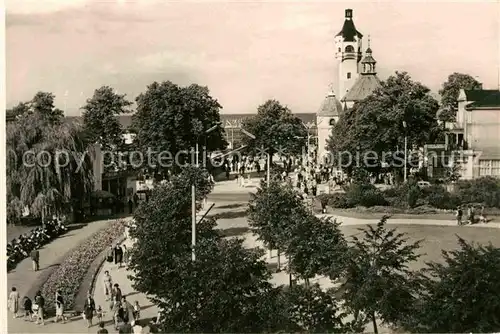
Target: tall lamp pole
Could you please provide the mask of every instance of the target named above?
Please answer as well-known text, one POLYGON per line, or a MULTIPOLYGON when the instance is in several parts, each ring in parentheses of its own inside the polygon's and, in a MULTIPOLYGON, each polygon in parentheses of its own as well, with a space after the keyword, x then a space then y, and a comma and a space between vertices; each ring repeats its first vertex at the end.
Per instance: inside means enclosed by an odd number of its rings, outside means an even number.
MULTIPOLYGON (((195 248, 196 244, 196 188, 194 182, 193 183, 191 189, 192 214, 192 243, 191 241, 192 247, 192 261, 196 260, 195 248)), ((196 157, 195 159, 196 167, 199 168, 199 150, 198 139, 196 145, 196 157)), ((219 126, 220 126, 220 122, 203 132, 205 136, 209 133, 213 131, 219 126)), ((205 138, 205 152, 206 150, 206 136, 205 138)))
POLYGON ((404 181, 406 184, 407 180, 407 125, 406 121, 403 121, 404 135, 404 181))
MULTIPOLYGON (((267 189, 269 189, 270 183, 270 168, 271 156, 268 151, 267 153, 266 151, 267 159, 267 172, 266 179, 267 189)), ((241 132, 250 138, 254 140, 256 139, 256 136, 242 128, 241 127, 241 132)), ((272 253, 270 248, 269 247, 268 254, 268 259, 271 259, 272 257, 272 253)), ((261 152, 265 152, 264 148, 262 148, 261 152)))

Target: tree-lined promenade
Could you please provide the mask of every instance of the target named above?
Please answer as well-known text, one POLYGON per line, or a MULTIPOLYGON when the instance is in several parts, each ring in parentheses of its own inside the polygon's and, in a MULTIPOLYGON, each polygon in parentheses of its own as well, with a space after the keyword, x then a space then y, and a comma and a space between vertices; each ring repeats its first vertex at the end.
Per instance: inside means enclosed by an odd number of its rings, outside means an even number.
MULTIPOLYGON (((269 158, 267 182, 262 182, 248 205, 248 225, 258 244, 236 236, 229 237, 219 230, 215 217, 205 217, 193 227, 193 203, 196 212, 213 190, 213 166, 199 167, 200 156, 185 156, 184 167, 177 165, 166 168, 154 160, 146 166, 138 166, 129 159, 122 166, 106 162, 108 173, 123 170, 152 175, 158 182, 148 198, 136 208, 129 238, 135 242, 129 252, 127 267, 132 288, 148 298, 161 311, 156 325, 161 332, 362 332, 371 327, 377 333, 379 325, 414 332, 491 332, 500 330, 499 313, 500 249, 491 245, 485 246, 457 237, 455 249, 443 252, 442 257, 414 270, 414 265, 421 257, 423 240, 411 240, 408 234, 387 226, 388 216, 352 235, 344 234, 341 223, 330 217, 318 217, 306 206, 300 193, 281 177, 289 172, 279 167, 269 158), (276 251, 277 271, 289 275, 289 282, 272 283, 276 275, 265 262, 265 249, 276 251), (319 277, 329 284, 319 285, 313 281, 319 277)), ((224 130, 220 125, 221 106, 207 88, 194 84, 183 88, 168 81, 149 85, 135 100, 137 104, 131 129, 122 129, 116 116, 133 111, 131 101, 106 86, 96 90, 84 107, 83 124, 66 124, 61 111, 54 106, 54 95, 40 92, 28 103, 22 103, 11 110, 7 133, 7 147, 15 156, 7 162, 8 222, 20 222, 26 213, 44 223, 80 212, 93 195, 93 170, 90 156, 79 165, 78 158, 99 145, 103 150, 117 152, 178 152, 205 145, 210 152, 226 149, 224 130), (51 159, 59 159, 58 151, 70 152, 68 164, 23 164, 21 158, 28 149, 36 153, 46 152, 51 159), (126 131, 136 135, 131 143, 126 143, 122 136, 126 131)), ((438 120, 439 105, 425 86, 412 80, 407 73, 397 73, 385 81, 379 90, 360 102, 333 127, 328 147, 331 152, 360 150, 380 152, 398 145, 402 136, 408 136, 411 145, 419 146, 440 140, 444 131, 438 120)), ((270 99, 257 108, 257 114, 245 122, 245 155, 257 155, 264 147, 270 158, 278 151, 286 158, 300 158, 308 131, 287 106, 270 99)), ((114 221, 112 231, 97 229, 86 247, 84 241, 63 259, 56 273, 40 284, 42 291, 51 293, 63 288, 68 305, 76 304, 85 279, 101 252, 120 241, 122 225, 114 221), (77 260, 85 270, 74 270, 77 260)), ((366 175, 381 173, 378 167, 346 165, 342 171, 347 176, 346 198, 353 203, 374 193, 366 175)), ((454 110, 457 89, 475 84, 465 75, 453 74, 443 86, 441 95, 449 110, 454 110)), ((488 205, 499 206, 500 184, 489 179, 476 182, 487 185, 488 205)), ((413 179, 401 184, 409 207, 417 206, 419 194, 413 179)), ((404 167, 392 165, 390 174, 405 175, 404 167)), ((463 191, 462 201, 480 197, 472 191, 463 191)), ((19 268, 26 269, 26 259, 19 268)), ((27 283, 21 293, 29 290, 27 283)), ((118 307, 112 315, 119 316, 118 307)), ((46 297, 52 303, 55 296, 46 297)))

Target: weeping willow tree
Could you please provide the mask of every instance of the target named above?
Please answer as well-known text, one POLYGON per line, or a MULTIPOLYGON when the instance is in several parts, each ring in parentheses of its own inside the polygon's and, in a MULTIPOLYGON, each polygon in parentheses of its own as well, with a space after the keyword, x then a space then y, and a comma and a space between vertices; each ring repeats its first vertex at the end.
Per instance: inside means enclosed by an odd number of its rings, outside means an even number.
POLYGON ((41 217, 44 224, 46 218, 55 215, 60 215, 71 211, 75 202, 81 202, 86 195, 92 190, 92 166, 90 146, 80 125, 76 124, 67 124, 62 121, 62 116, 57 120, 53 117, 54 113, 43 112, 34 107, 13 122, 9 122, 7 126, 7 178, 8 222, 17 222, 26 210, 34 217, 41 217))

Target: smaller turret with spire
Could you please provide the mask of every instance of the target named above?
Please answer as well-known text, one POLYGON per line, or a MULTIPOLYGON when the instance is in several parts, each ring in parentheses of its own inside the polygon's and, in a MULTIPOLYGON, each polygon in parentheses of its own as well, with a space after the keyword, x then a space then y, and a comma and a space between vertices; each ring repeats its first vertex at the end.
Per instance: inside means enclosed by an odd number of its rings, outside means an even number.
POLYGON ((372 54, 372 50, 370 46, 370 36, 368 36, 368 46, 365 52, 365 57, 362 59, 361 64, 361 74, 365 75, 368 74, 375 75, 376 73, 376 61, 373 57, 372 54))

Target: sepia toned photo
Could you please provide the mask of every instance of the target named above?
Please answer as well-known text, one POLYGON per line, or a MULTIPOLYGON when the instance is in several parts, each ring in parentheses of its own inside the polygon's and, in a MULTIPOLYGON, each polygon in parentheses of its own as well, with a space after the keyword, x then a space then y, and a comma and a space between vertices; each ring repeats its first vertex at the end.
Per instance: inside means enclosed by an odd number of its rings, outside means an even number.
POLYGON ((7 291, 5 328, 10 333, 500 333, 500 4, 496 1, 450 2, 304 1, 5 0, 5 43, 6 279, 7 291))

